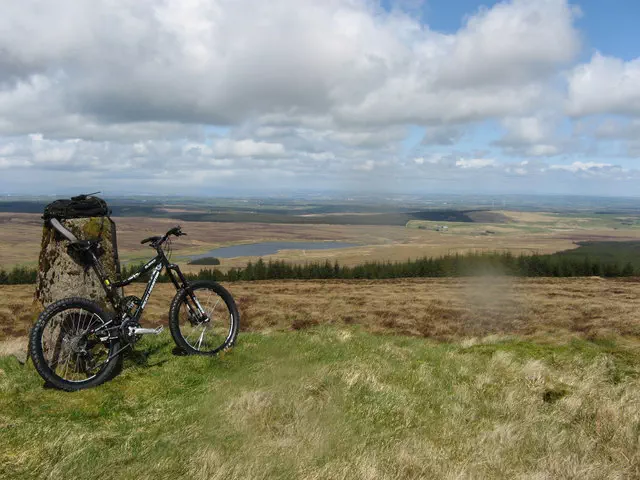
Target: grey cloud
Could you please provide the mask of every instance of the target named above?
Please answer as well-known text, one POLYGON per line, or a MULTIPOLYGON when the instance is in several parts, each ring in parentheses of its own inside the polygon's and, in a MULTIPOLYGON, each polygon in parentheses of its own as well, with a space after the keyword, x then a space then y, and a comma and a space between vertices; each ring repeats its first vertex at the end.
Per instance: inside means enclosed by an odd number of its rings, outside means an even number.
MULTIPOLYGON (((403 144, 409 123, 426 127, 425 150, 458 143, 472 124, 490 119, 515 119, 498 145, 507 153, 520 156, 542 156, 577 148, 543 124, 539 135, 527 122, 562 104, 559 72, 576 54, 579 38, 573 22, 577 13, 565 0, 507 1, 472 14, 456 34, 441 34, 420 23, 407 4, 389 13, 370 0, 235 0, 149 0, 141 3, 124 0, 60 0, 55 2, 8 1, 0 18, 0 136, 0 167, 3 171, 2 189, 18 181, 19 174, 65 181, 59 172, 94 182, 148 178, 147 185, 175 185, 177 189, 205 188, 207 182, 222 187, 231 179, 280 185, 377 184, 398 182, 418 188, 437 176, 457 188, 455 181, 474 185, 484 178, 492 185, 505 178, 548 174, 531 163, 502 165, 488 152, 444 152, 436 163, 406 161, 403 144), (225 126, 221 134, 211 126, 225 126)), ((593 86, 577 68, 569 78, 572 112, 600 111, 592 98, 593 86)), ((636 70, 634 62, 617 65, 614 78, 636 70)), ((604 76, 596 59, 581 68, 604 76)), ((581 173, 557 169, 552 175, 575 175, 581 173)))
POLYGON ((640 119, 631 120, 624 118, 609 117, 594 125, 593 123, 585 127, 588 133, 593 134, 595 137, 603 139, 635 139, 640 137, 640 119))
POLYGON ((640 141, 634 140, 635 141, 630 141, 628 142, 626 152, 629 157, 636 158, 640 158, 640 141))
POLYGON ((636 158, 640 157, 640 144, 638 140, 640 136, 640 119, 617 116, 597 116, 578 121, 575 128, 575 134, 582 142, 588 146, 583 152, 590 157, 598 156, 602 158, 611 157, 627 157, 636 158))
POLYGON ((425 134, 421 142, 422 145, 453 145, 459 142, 465 133, 463 127, 457 126, 436 126, 432 127, 427 127, 425 134))
POLYGON ((383 124, 436 122, 443 118, 469 120, 522 111, 543 94, 541 84, 553 69, 575 54, 576 35, 571 23, 573 15, 564 0, 546 0, 534 3, 515 0, 478 14, 456 35, 440 35, 425 28, 411 17, 398 13, 383 13, 364 1, 275 0, 271 2, 240 0, 233 2, 212 1, 94 2, 67 1, 46 5, 44 15, 35 15, 33 1, 14 2, 10 18, 0 25, 0 59, 21 65, 14 72, 30 83, 36 74, 55 79, 32 100, 59 98, 60 116, 71 113, 98 118, 103 123, 166 121, 226 125, 237 124, 259 115, 330 115, 342 123, 383 124), (541 41, 552 35, 554 42, 541 41))
POLYGON ((579 140, 558 132, 558 126, 563 120, 554 112, 541 112, 534 116, 520 117, 508 117, 502 120, 502 124, 506 131, 502 137, 492 144, 501 148, 509 155, 531 157, 547 157, 559 155, 569 150, 576 151, 580 149, 579 140))

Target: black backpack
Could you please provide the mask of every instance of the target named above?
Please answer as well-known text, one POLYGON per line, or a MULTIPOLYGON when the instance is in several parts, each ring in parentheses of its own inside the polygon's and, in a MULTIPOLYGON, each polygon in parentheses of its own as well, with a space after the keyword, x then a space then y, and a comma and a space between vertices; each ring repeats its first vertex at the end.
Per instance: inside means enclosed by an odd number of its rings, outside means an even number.
POLYGON ((103 217, 102 229, 106 222, 111 231, 112 244, 116 274, 120 276, 120 265, 118 253, 116 231, 116 225, 110 217, 111 210, 103 199, 93 196, 95 194, 84 194, 66 199, 59 199, 52 202, 45 207, 43 217, 45 224, 52 219, 60 220, 93 217, 103 217))
POLYGON ((47 220, 52 218, 61 219, 83 218, 90 217, 110 217, 111 211, 104 200, 91 194, 83 194, 67 199, 62 199, 56 200, 45 207, 44 212, 43 219, 47 220))

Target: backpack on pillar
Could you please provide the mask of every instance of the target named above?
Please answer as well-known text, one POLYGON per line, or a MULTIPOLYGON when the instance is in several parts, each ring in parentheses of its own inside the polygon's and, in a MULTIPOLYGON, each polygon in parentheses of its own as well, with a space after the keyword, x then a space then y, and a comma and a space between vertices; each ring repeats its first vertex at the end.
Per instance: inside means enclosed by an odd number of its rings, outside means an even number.
POLYGON ((41 303, 44 307, 60 299, 73 296, 78 296, 94 300, 106 307, 106 295, 101 284, 94 271, 67 252, 68 241, 74 237, 79 240, 100 240, 102 249, 101 262, 110 278, 118 278, 120 274, 120 265, 117 246, 116 225, 110 217, 111 211, 104 200, 91 194, 75 196, 70 199, 58 199, 45 207, 43 216, 44 224, 36 286, 35 299, 41 303))

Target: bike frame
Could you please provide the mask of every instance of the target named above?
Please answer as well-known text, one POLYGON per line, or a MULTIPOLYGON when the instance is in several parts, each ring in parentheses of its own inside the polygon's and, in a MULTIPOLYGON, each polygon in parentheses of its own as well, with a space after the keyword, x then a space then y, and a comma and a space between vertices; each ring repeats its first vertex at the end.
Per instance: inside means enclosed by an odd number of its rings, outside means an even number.
MULTIPOLYGON (((147 272, 152 271, 151 276, 147 284, 143 295, 141 299, 141 304, 137 312, 136 317, 140 317, 145 307, 159 277, 164 268, 177 291, 185 289, 198 309, 200 314, 204 314, 204 310, 201 306, 196 297, 187 280, 181 271, 178 265, 170 263, 161 247, 161 246, 156 247, 157 255, 143 266, 139 270, 129 277, 118 282, 114 282, 109 279, 101 263, 93 251, 89 251, 92 258, 92 266, 98 277, 110 303, 116 312, 122 313, 122 301, 124 298, 120 292, 119 289, 130 284, 139 277, 147 272)), ((194 313, 191 305, 187 301, 186 304, 191 313, 194 313)))

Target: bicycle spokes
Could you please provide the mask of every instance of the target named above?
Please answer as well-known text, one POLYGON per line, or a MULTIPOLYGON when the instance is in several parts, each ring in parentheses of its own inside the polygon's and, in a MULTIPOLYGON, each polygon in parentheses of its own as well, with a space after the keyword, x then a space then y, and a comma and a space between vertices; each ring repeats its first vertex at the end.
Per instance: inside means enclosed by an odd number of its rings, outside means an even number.
POLYGON ((50 369, 62 379, 72 382, 84 381, 95 376, 100 367, 108 357, 109 349, 97 335, 92 332, 104 324, 104 320, 97 315, 81 308, 77 308, 58 313, 47 323, 42 336, 42 349, 45 360, 50 369))
POLYGON ((196 295, 187 295, 181 307, 179 317, 180 331, 187 344, 192 348, 198 351, 210 351, 223 344, 229 335, 231 327, 231 321, 230 314, 225 303, 219 295, 213 290, 200 290, 196 295))

